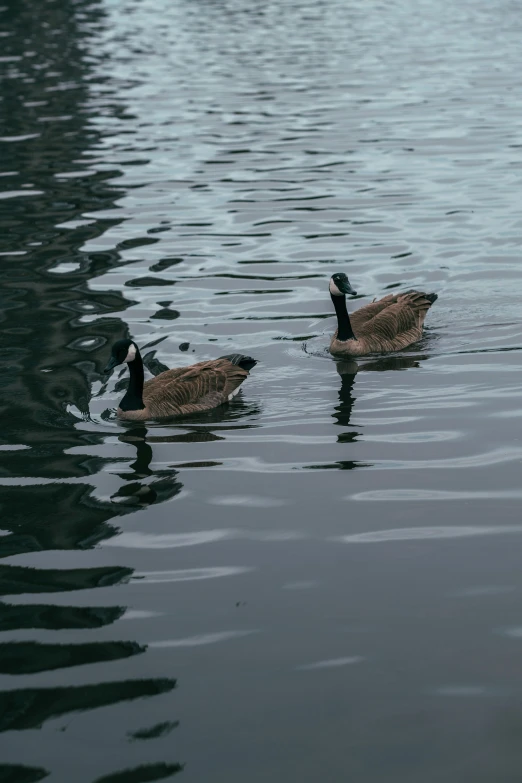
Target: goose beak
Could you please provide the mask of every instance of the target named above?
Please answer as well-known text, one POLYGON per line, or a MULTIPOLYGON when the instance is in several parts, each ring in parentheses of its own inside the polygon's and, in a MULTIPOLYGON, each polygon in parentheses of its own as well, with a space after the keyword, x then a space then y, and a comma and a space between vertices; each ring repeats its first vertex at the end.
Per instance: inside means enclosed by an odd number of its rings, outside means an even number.
POLYGON ((340 290, 343 294, 352 295, 356 295, 357 291, 353 289, 351 285, 348 280, 338 284, 339 291, 340 290))
POLYGON ((114 367, 118 365, 118 360, 113 356, 112 355, 107 365, 104 370, 105 374, 111 372, 114 368, 114 367))

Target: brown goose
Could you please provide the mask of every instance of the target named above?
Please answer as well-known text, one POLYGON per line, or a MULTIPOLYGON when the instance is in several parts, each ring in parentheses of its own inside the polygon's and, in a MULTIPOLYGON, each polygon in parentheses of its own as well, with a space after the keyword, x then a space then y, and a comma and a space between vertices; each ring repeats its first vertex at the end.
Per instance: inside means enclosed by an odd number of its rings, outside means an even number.
POLYGON ((410 291, 400 294, 390 294, 377 301, 363 307, 349 315, 346 306, 346 294, 357 294, 352 287, 345 273, 337 273, 332 276, 329 285, 330 294, 337 314, 338 327, 330 342, 330 353, 337 357, 356 357, 371 353, 384 353, 403 349, 421 338, 423 325, 428 310, 438 297, 434 292, 428 294, 417 291, 410 291))
POLYGON ((129 339, 122 339, 113 344, 111 357, 104 372, 109 372, 117 365, 125 362, 129 365, 130 377, 128 389, 117 410, 118 416, 123 419, 134 420, 142 420, 154 418, 168 418, 206 411, 225 403, 232 398, 257 362, 252 358, 237 354, 222 357, 216 360, 197 363, 191 366, 168 370, 145 382, 143 364, 139 349, 135 342, 129 339))

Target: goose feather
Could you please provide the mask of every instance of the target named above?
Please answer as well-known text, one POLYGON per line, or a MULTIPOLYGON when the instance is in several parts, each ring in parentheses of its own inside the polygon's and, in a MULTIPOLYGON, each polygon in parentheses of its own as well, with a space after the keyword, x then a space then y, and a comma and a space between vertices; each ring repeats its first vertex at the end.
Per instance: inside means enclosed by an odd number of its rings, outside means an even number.
POLYGON ((210 410, 228 401, 232 394, 239 392, 239 388, 249 373, 239 366, 235 365, 228 359, 223 358, 217 360, 198 363, 189 367, 173 369, 162 373, 156 377, 145 382, 143 389, 143 399, 147 413, 144 418, 163 418, 171 416, 181 416, 210 410))

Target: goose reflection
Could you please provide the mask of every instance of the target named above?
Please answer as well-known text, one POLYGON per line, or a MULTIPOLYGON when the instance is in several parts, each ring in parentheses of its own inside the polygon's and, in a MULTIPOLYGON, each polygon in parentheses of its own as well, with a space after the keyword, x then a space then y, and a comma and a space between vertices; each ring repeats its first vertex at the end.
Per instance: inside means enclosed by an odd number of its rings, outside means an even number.
MULTIPOLYGON (((252 415, 259 412, 258 406, 239 402, 225 408, 212 410, 203 416, 192 417, 200 426, 192 425, 189 416, 183 421, 183 432, 154 435, 154 427, 148 428, 142 423, 125 429, 118 437, 120 442, 133 446, 136 450, 135 458, 129 464, 127 469, 116 473, 125 483, 111 497, 111 502, 126 507, 143 508, 155 503, 160 503, 170 500, 181 492, 183 485, 179 479, 179 471, 170 467, 159 469, 150 468, 153 457, 153 444, 177 443, 207 443, 224 440, 224 437, 215 433, 216 425, 221 424, 221 429, 229 429, 238 414, 228 407, 240 408, 243 415, 245 409, 252 415)), ((244 429, 253 426, 248 424, 239 426, 244 429)))
MULTIPOLYGON (((355 398, 352 393, 355 381, 355 377, 359 369, 357 362, 353 361, 336 362, 336 368, 338 373, 341 377, 341 386, 339 392, 339 403, 335 408, 333 417, 338 425, 345 427, 349 427, 355 398)), ((352 442, 359 433, 355 432, 349 432, 338 436, 338 442, 352 442)))
MULTIPOLYGON (((374 372, 397 371, 420 367, 420 363, 429 357, 416 354, 411 356, 404 355, 396 356, 384 356, 359 363, 353 360, 340 361, 336 362, 336 369, 341 378, 341 386, 339 392, 339 403, 335 408, 333 416, 337 424, 343 427, 349 427, 354 404, 356 399, 353 394, 356 376, 360 372, 374 372)), ((337 442, 343 443, 356 441, 360 433, 356 431, 349 431, 338 435, 337 442)))
POLYGON ((360 364, 359 371, 372 371, 379 372, 404 370, 414 368, 418 368, 422 365, 420 363, 428 358, 428 355, 418 354, 413 355, 382 356, 360 364))
MULTIPOLYGON (((145 507, 155 503, 164 502, 173 498, 181 492, 183 484, 176 478, 179 472, 171 468, 160 470, 152 470, 150 466, 153 454, 152 448, 147 439, 147 427, 140 425, 131 428, 119 435, 119 441, 136 446, 136 457, 129 467, 129 471, 116 474, 128 483, 119 488, 111 497, 111 502, 139 507, 145 507), (148 481, 152 475, 154 477, 152 481, 148 481)), ((155 442, 163 442, 162 438, 155 438, 155 442)))
POLYGON ((208 427, 211 425, 232 425, 236 428, 246 429, 258 425, 252 424, 238 424, 238 423, 258 416, 261 412, 261 406, 255 402, 245 400, 242 395, 242 391, 227 404, 206 411, 191 415, 184 416, 182 422, 177 418, 171 421, 178 426, 187 426, 196 424, 208 427))

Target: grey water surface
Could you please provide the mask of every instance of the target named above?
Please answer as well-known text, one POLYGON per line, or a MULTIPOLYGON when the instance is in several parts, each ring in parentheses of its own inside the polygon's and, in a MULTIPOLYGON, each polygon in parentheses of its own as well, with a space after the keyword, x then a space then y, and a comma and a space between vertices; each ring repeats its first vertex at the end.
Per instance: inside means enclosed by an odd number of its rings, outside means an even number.
POLYGON ((174 778, 192 783, 519 783, 522 763, 522 307, 522 15, 514 0, 388 0, 266 0, 5 0, 0 10, 1 299, 0 572, 0 777, 1 783, 136 783, 174 778), (103 374, 112 341, 131 334, 153 373, 238 350, 260 361, 230 406, 184 421, 131 426, 117 422, 114 411, 126 385, 126 370, 103 374), (353 308, 393 290, 416 288, 439 293, 421 343, 400 354, 337 364, 325 352, 334 324, 327 286, 332 271, 346 271, 359 294, 353 308))

